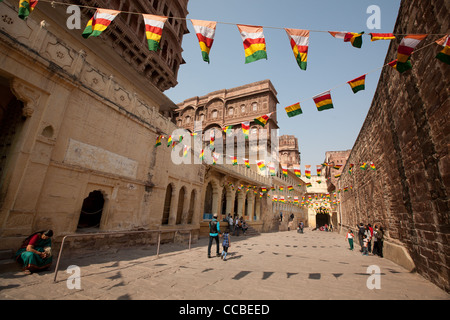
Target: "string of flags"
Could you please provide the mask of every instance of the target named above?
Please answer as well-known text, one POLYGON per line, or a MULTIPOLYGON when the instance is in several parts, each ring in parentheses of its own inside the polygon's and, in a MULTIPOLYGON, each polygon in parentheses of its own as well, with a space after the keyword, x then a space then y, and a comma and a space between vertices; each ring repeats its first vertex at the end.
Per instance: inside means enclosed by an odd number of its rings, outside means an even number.
MULTIPOLYGON (((361 48, 363 42, 362 37, 366 32, 326 31, 280 28, 236 24, 243 42, 245 57, 245 64, 268 58, 264 33, 264 28, 284 29, 287 35, 296 61, 301 70, 306 70, 309 45, 310 32, 327 32, 333 37, 348 42, 355 48, 361 48)), ((410 58, 416 46, 426 38, 429 34, 418 34, 398 35, 391 33, 369 33, 371 41, 390 40, 395 39, 399 36, 404 36, 398 48, 397 58, 382 67, 389 66, 402 73, 412 68, 412 64, 410 58)), ((105 30, 122 11, 86 6, 80 6, 97 10, 87 24, 82 34, 83 38, 98 37, 105 30)), ((190 19, 199 42, 202 58, 206 62, 210 63, 210 52, 214 41, 217 24, 223 22, 190 19)), ((125 12, 129 14, 141 14, 144 20, 145 30, 149 51, 156 51, 160 49, 160 43, 164 26, 169 17, 135 12, 125 12)), ((313 97, 317 110, 321 111, 334 108, 330 90, 313 97)), ((435 57, 441 61, 450 65, 450 39, 448 34, 434 42, 444 47, 435 57)), ((18 14, 21 19, 26 19, 36 6, 39 0, 19 0, 19 10, 18 14)), ((347 82, 354 93, 365 90, 365 80, 366 74, 347 82)), ((284 108, 289 118, 303 113, 299 102, 284 108)), ((54 4, 70 5, 70 4, 47 0, 40 0, 54 4)), ((189 20, 185 18, 170 17, 174 19, 189 20)))
MULTIPOLYGON (((271 162, 267 164, 262 160, 256 160, 256 164, 260 171, 270 170, 268 172, 270 176, 276 176, 276 171, 275 164, 271 162)), ((335 170, 340 170, 343 165, 332 164, 325 162, 320 165, 316 165, 316 173, 319 178, 322 174, 322 167, 330 167, 335 170)), ((183 139, 183 136, 173 137, 170 134, 167 138, 167 148, 171 146, 173 149, 178 143, 182 143, 183 139)), ((376 167, 373 161, 368 162, 362 162, 359 166, 360 169, 366 171, 369 167, 372 171, 376 171, 376 167)), ((216 152, 212 152, 212 164, 216 165, 222 154, 216 152)), ((302 176, 300 165, 293 165, 293 170, 296 177, 301 178, 302 176)), ((305 165, 305 179, 311 179, 311 165, 305 165)), ((161 146, 163 138, 166 138, 164 135, 157 135, 155 147, 161 146)), ((210 149, 215 150, 214 146, 215 134, 211 130, 210 143, 210 149)), ((281 171, 283 176, 288 177, 288 167, 281 164, 281 171)), ((191 148, 189 146, 183 145, 183 157, 187 157, 188 153, 191 148)), ((226 156, 231 159, 231 163, 233 166, 238 165, 237 157, 233 155, 234 156, 226 156)), ((355 165, 354 162, 349 164, 348 174, 352 176, 355 165)), ((243 158, 246 168, 250 168, 250 164, 249 159, 243 158)), ((199 159, 203 161, 204 159, 204 150, 203 148, 199 154, 199 159)), ((334 173, 334 178, 338 179, 341 177, 342 173, 334 173)), ((235 130, 227 126, 222 129, 228 132, 235 130)), ((308 188, 312 187, 312 183, 307 181, 304 185, 308 188)), ((288 186, 288 191, 292 191, 294 190, 293 186, 288 186)), ((278 190, 282 191, 285 189, 281 185, 278 190)), ((190 133, 191 136, 196 136, 198 133, 190 133)), ((314 181, 320 184, 323 181, 319 180, 314 181)), ((344 187, 344 191, 348 191, 348 187, 344 187)), ((331 180, 330 176, 327 180, 331 180)), ((302 184, 298 184, 299 188, 302 184)), ((272 192, 274 189, 272 186, 272 192)), ((264 188, 262 189, 266 190, 268 189, 264 188)))
MULTIPOLYGON (((266 45, 263 28, 282 29, 287 33, 293 52, 296 62, 301 70, 306 70, 307 66, 307 59, 309 44, 310 32, 327 32, 333 37, 350 43, 354 48, 361 48, 363 42, 362 37, 366 32, 329 31, 294 29, 235 24, 242 38, 245 55, 245 64, 263 59, 267 59, 267 54, 266 45)), ((203 60, 209 64, 210 60, 209 56, 214 40, 217 24, 222 22, 190 19, 196 33, 198 39, 203 60)), ((82 7, 96 9, 95 13, 86 26, 82 34, 85 38, 99 36, 111 23, 121 11, 80 5, 82 7)), ((165 23, 169 17, 136 12, 125 12, 128 14, 135 14, 142 15, 145 23, 145 29, 148 46, 150 51, 157 51, 165 23)), ((399 55, 398 59, 400 64, 408 64, 409 57, 416 45, 428 35, 407 35, 403 38, 399 48, 399 55)), ((38 4, 38 0, 19 0, 19 10, 18 14, 20 18, 25 20, 38 4)), ((375 41, 396 39, 398 35, 391 33, 372 33, 367 34, 371 37, 371 42, 375 41)), ((442 61, 448 63, 450 53, 446 50, 438 56, 444 56, 442 61)), ((54 4, 67 5, 72 4, 48 0, 40 0, 54 4)), ((189 20, 187 18, 171 17, 171 19, 189 20)))
MULTIPOLYGON (((385 68, 385 66, 389 66, 402 73, 413 68, 410 58, 418 44, 427 37, 427 34, 421 34, 419 35, 406 35, 402 40, 399 46, 396 59, 377 69, 385 68)), ((450 35, 445 35, 445 36, 421 48, 421 50, 435 43, 444 47, 436 56, 436 58, 445 63, 450 65, 450 35)), ((331 95, 331 89, 313 97, 312 98, 316 106, 318 111, 321 111, 334 108, 333 105, 331 95)), ((365 89, 365 81, 367 73, 347 82, 354 94, 365 89)), ((284 108, 289 118, 296 116, 303 113, 299 102, 284 108)), ((381 40, 386 40, 395 39, 394 34, 371 34, 372 39, 381 40)), ((333 33, 332 36, 339 38, 345 37, 346 36, 338 33, 333 33)), ((363 32, 357 36, 360 37, 363 33, 363 32)))

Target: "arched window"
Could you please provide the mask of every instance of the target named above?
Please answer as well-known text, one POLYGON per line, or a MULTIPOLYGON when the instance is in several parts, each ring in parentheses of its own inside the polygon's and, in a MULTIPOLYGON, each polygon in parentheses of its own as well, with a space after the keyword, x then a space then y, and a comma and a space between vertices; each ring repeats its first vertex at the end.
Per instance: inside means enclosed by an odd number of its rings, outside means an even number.
POLYGON ((232 116, 234 112, 234 109, 233 108, 229 108, 228 113, 229 116, 232 116))
POLYGON ((212 118, 215 119, 217 118, 218 114, 217 110, 213 110, 212 113, 212 118))
POLYGON ((190 203, 189 208, 187 222, 189 224, 191 224, 193 219, 195 205, 196 199, 196 194, 195 190, 192 190, 190 199, 190 203))
POLYGON ((212 206, 213 192, 213 188, 211 183, 208 183, 206 190, 204 206, 204 213, 208 214, 212 214, 212 206))
POLYGON ((177 216, 176 220, 176 224, 181 224, 182 222, 182 217, 184 205, 185 193, 185 189, 184 187, 180 189, 178 201, 177 216))
POLYGON ((170 183, 167 187, 166 191, 164 204, 162 221, 161 224, 163 225, 167 225, 169 221, 170 211, 171 207, 172 193, 172 186, 170 183))

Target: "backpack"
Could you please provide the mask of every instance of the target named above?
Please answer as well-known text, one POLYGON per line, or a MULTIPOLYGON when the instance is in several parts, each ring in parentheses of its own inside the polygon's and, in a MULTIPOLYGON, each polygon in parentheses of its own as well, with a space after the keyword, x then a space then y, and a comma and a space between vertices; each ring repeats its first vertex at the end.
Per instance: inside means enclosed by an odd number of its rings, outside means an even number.
POLYGON ((213 220, 211 221, 210 221, 209 225, 210 233, 218 233, 217 228, 217 220, 213 220))
POLYGON ((383 232, 379 230, 376 232, 376 238, 379 240, 383 240, 383 232))

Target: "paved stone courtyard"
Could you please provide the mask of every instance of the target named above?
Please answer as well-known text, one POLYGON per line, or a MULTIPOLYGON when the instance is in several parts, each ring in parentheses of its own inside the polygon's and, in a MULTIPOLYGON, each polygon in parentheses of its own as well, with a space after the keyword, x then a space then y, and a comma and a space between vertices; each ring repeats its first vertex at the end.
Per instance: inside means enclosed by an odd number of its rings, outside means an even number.
POLYGON ((449 295, 417 274, 409 272, 389 260, 373 256, 361 256, 358 244, 354 251, 350 251, 344 236, 336 233, 306 230, 303 235, 293 231, 267 233, 252 237, 232 237, 228 261, 216 257, 207 259, 207 238, 200 239, 188 250, 187 244, 163 244, 158 259, 155 246, 127 248, 88 253, 82 256, 70 256, 63 253, 56 282, 53 281, 55 262, 51 271, 25 275, 18 269, 0 273, 0 299, 103 300, 117 299, 134 300, 293 300, 302 299, 311 300, 407 299, 449 300, 449 295), (68 278, 73 275, 65 272, 71 264, 79 267, 81 277, 73 281, 68 278), (380 273, 368 274, 368 267, 379 266, 380 273), (369 289, 367 284, 378 284, 374 279, 378 275, 380 288, 369 289), (80 288, 69 289, 68 284, 75 285, 79 280, 80 288))

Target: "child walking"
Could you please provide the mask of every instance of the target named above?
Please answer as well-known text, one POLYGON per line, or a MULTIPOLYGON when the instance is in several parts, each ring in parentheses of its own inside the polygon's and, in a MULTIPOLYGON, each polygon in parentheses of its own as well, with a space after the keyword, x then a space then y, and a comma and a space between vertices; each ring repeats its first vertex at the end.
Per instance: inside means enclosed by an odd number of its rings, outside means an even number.
POLYGON ((347 238, 350 248, 350 250, 354 251, 353 250, 353 243, 354 235, 351 229, 349 229, 347 234, 346 236, 346 240, 347 238))
POLYGON ((223 250, 221 256, 221 257, 225 262, 226 260, 226 258, 229 246, 230 246, 230 240, 229 231, 227 228, 226 230, 223 234, 223 243, 222 241, 223 250))

